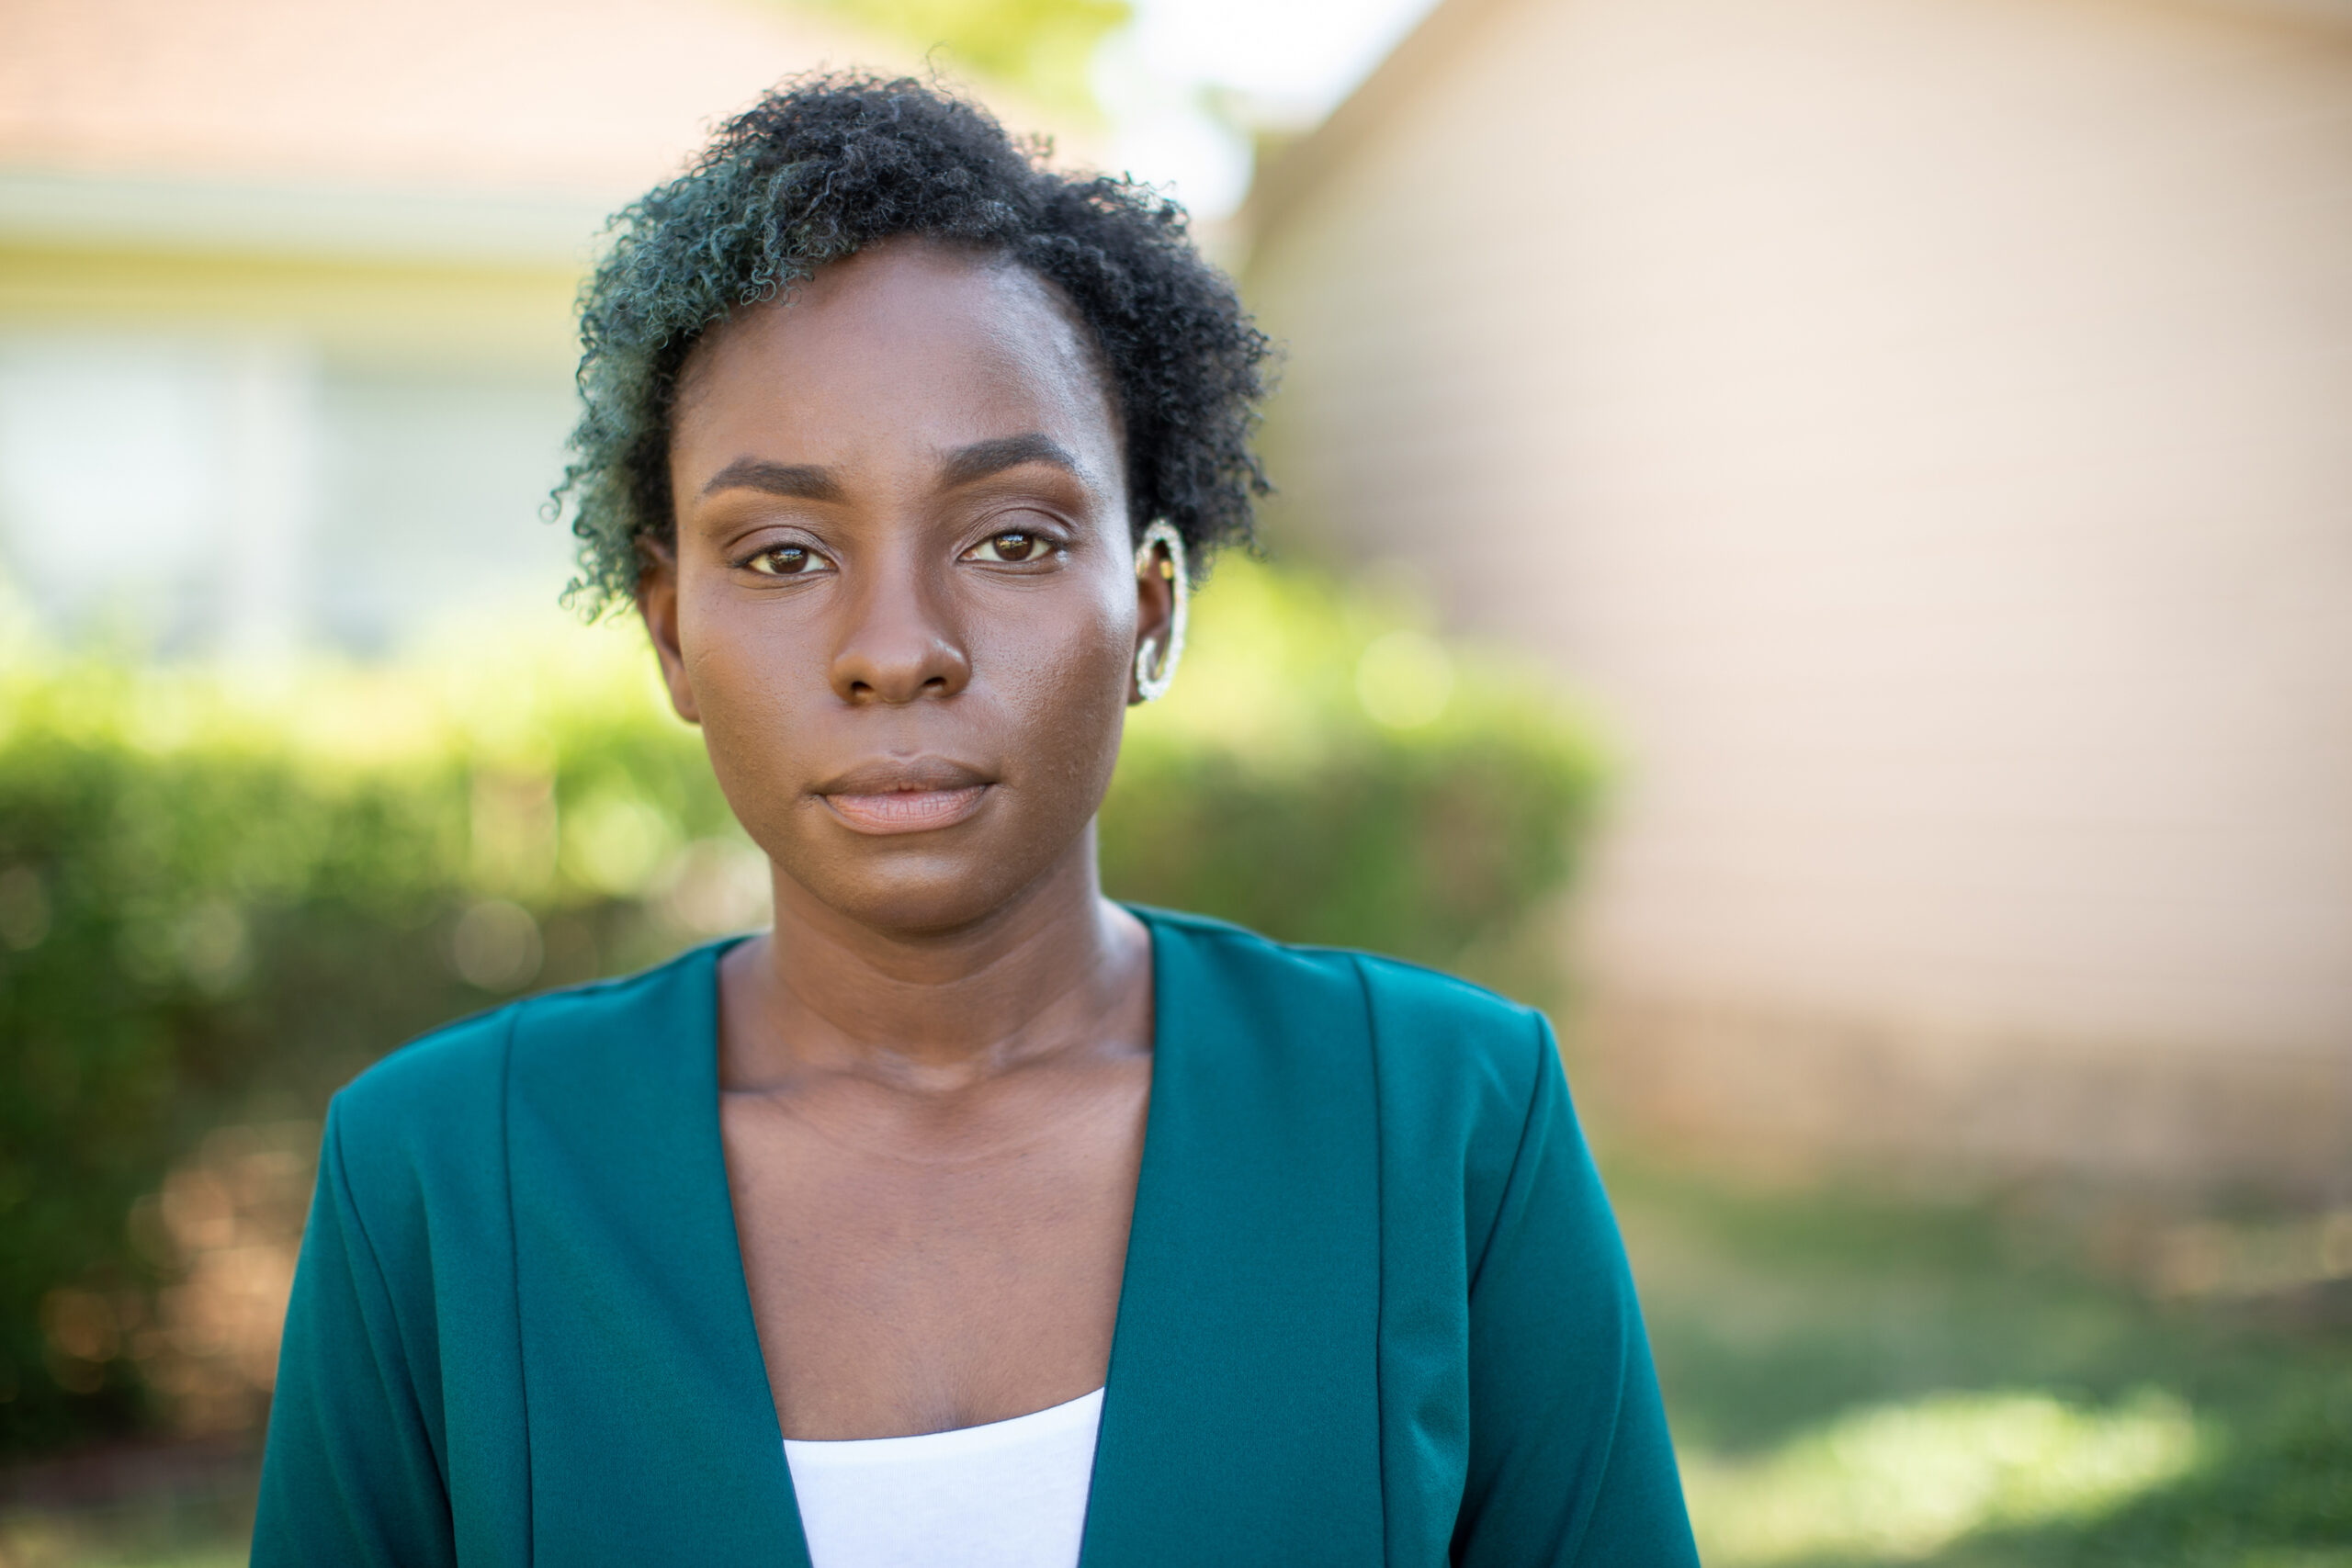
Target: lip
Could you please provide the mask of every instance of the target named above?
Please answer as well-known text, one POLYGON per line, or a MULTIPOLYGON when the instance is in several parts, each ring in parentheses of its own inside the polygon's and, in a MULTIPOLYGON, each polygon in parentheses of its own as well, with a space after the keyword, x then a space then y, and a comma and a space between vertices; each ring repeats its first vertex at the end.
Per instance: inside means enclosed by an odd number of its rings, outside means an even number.
POLYGON ((965 821, 978 809, 993 783, 976 769, 943 759, 927 758, 906 761, 882 761, 861 765, 820 784, 815 792, 843 825, 866 835, 888 835, 935 830, 965 821))

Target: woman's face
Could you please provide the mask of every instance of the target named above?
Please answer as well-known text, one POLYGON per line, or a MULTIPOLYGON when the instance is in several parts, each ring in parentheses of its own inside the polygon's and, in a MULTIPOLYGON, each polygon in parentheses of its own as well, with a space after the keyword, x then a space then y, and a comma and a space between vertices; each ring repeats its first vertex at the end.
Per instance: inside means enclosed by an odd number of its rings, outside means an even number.
POLYGON ((677 711, 702 726, 718 778, 738 818, 783 874, 823 905, 866 926, 907 933, 949 931, 986 917, 1089 848, 1086 831, 1111 778, 1140 639, 1165 635, 1169 585, 1134 570, 1117 412, 1084 335, 1050 286, 1021 267, 916 241, 899 241, 823 268, 788 299, 746 311, 699 344, 682 374, 671 451, 675 550, 648 571, 639 598, 677 711))

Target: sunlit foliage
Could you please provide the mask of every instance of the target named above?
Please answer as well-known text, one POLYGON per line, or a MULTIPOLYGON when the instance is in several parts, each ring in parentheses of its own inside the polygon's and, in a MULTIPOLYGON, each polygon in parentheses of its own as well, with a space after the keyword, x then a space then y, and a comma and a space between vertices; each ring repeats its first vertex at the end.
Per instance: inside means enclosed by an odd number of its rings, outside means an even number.
POLYGON ((973 73, 1023 92, 1043 107, 1071 114, 1088 114, 1096 107, 1088 74, 1095 51, 1105 37, 1128 20, 1133 9, 1126 0, 799 0, 813 10, 831 11, 933 55, 939 66, 952 73, 973 73))

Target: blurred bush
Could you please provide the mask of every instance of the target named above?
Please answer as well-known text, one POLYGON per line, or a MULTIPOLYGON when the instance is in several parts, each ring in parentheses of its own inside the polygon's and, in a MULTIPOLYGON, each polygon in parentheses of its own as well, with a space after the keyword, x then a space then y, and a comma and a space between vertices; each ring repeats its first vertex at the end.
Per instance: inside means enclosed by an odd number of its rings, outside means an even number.
POLYGON ((1528 669, 1444 644, 1416 624, 1409 595, 1345 591, 1329 581, 1236 561, 1225 564, 1195 606, 1190 645, 1170 696, 1134 713, 1102 821, 1101 853, 1106 888, 1134 901, 1213 913, 1283 939, 1363 947, 1453 968, 1516 991, 1542 991, 1547 979, 1530 917, 1566 883, 1600 775, 1589 729, 1528 669))
POLYGON ((1017 89, 1040 107, 1084 118, 1099 114, 1091 78, 1093 61, 1105 36, 1132 19, 1130 0, 812 0, 817 8, 832 12, 922 52, 935 68, 952 72, 976 72, 991 83, 1017 89))
MULTIPOLYGON (((670 716, 633 626, 470 641, 386 669, 313 664, 292 671, 147 669, 10 649, 0 675, 0 1451, 25 1452, 149 1426, 217 1431, 251 1424, 263 1407, 321 1109, 334 1088, 401 1039, 516 992, 634 967, 765 918, 766 864, 727 814, 693 731, 670 716)), ((1591 749, 1548 692, 1427 637, 1402 608, 1238 561, 1203 596, 1176 696, 1136 716, 1100 836, 1107 885, 1121 897, 1217 914, 1283 937, 1354 944, 1536 984, 1512 938, 1566 879, 1597 777, 1591 749)))

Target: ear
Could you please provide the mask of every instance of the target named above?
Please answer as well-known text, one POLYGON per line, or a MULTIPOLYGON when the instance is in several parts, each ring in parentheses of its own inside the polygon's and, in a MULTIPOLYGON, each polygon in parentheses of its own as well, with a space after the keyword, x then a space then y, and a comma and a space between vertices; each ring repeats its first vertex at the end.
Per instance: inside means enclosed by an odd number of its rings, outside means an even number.
POLYGON ((636 594, 637 606, 661 666, 662 677, 674 711, 687 723, 699 724, 699 713, 686 672, 680 637, 678 605, 678 571, 673 547, 650 539, 639 540, 640 568, 636 594))
POLYGON ((1145 648, 1150 648, 1148 662, 1155 668, 1168 658, 1177 603, 1174 572, 1182 569, 1164 545, 1155 541, 1136 559, 1137 615, 1135 645, 1128 662, 1127 702, 1131 707, 1146 701, 1136 674, 1137 662, 1145 660, 1145 648))

